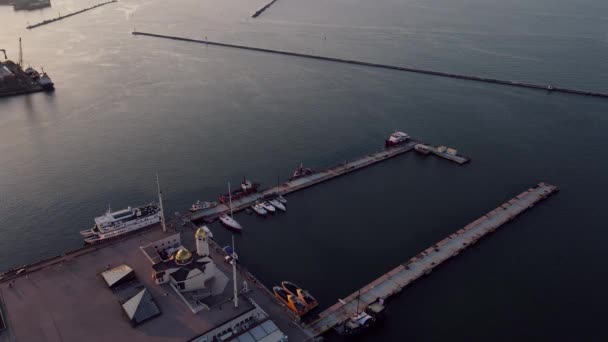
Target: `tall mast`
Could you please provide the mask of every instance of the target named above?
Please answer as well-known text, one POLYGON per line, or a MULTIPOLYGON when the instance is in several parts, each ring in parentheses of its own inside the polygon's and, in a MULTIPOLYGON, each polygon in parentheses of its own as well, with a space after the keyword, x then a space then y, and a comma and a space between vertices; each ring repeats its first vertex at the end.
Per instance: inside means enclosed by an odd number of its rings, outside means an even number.
POLYGON ((232 219, 233 216, 233 212, 231 199, 231 195, 230 182, 228 182, 229 199, 230 215, 232 219))
POLYGON ((234 307, 238 309, 238 292, 237 285, 236 260, 233 256, 237 254, 236 253, 234 241, 234 235, 232 235, 232 244, 233 254, 231 264, 232 262, 233 273, 233 277, 234 297, 234 307))
POLYGON ((360 314, 359 313, 359 309, 360 295, 360 288, 358 291, 357 300, 356 315, 360 314))
POLYGON ((156 176, 157 186, 159 202, 160 210, 160 215, 163 232, 167 232, 166 228, 164 214, 162 198, 162 192, 160 188, 159 177, 157 172, 156 176))
POLYGON ((22 40, 20 36, 19 38, 19 65, 22 69, 23 67, 23 59, 22 44, 22 40))

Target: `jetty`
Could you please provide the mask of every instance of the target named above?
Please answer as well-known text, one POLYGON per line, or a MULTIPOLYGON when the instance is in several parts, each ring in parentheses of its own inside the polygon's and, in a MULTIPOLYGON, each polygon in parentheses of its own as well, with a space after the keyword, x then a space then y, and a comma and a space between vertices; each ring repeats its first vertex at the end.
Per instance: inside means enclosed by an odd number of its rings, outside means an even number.
POLYGON ((254 47, 249 46, 225 43, 207 40, 194 39, 190 38, 149 33, 138 31, 133 31, 132 34, 138 36, 144 36, 167 39, 210 45, 275 54, 326 61, 376 68, 435 76, 465 80, 509 86, 529 89, 542 90, 549 93, 553 92, 596 97, 608 98, 608 93, 573 89, 550 85, 528 83, 510 80, 503 80, 478 76, 452 73, 410 67, 406 67, 347 59, 300 53, 288 51, 254 47))
POLYGON ((371 304, 383 300, 400 292, 407 286, 422 277, 431 273, 433 269, 452 257, 457 256, 461 251, 474 244, 486 235, 493 232, 539 202, 558 191, 557 186, 541 183, 521 193, 459 230, 431 246, 417 255, 348 296, 319 314, 319 318, 307 325, 314 335, 318 336, 347 320, 355 314, 367 308, 371 304))
MULTIPOLYGON (((412 151, 420 141, 412 139, 405 143, 382 150, 359 158, 351 161, 346 161, 322 171, 317 172, 290 180, 278 185, 259 192, 254 193, 232 201, 232 211, 237 212, 246 209, 253 205, 256 201, 275 196, 289 194, 350 173, 412 151)), ((230 211, 229 205, 224 204, 220 204, 214 207, 194 212, 187 217, 192 221, 203 220, 207 222, 211 222, 221 215, 230 211)))
POLYGON ((61 15, 57 17, 52 19, 48 19, 43 21, 26 27, 27 29, 31 29, 52 23, 73 16, 77 15, 96 8, 109 4, 118 2, 118 0, 114 0, 110 1, 97 4, 87 8, 65 15, 61 15))
POLYGON ((273 0, 271 1, 262 7, 253 14, 252 15, 251 17, 253 18, 257 18, 259 16, 266 10, 276 2, 278 0, 273 0))

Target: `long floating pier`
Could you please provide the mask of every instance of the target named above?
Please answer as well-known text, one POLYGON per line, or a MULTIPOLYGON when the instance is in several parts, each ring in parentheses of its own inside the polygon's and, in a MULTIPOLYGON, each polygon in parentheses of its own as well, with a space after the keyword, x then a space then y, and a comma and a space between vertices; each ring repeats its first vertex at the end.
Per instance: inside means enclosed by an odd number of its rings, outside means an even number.
POLYGON ((193 39, 189 38, 133 31, 132 34, 137 35, 168 39, 218 46, 241 49, 276 54, 327 61, 378 68, 437 76, 451 78, 503 85, 524 88, 542 90, 550 92, 555 92, 598 97, 608 98, 608 93, 571 89, 549 85, 544 85, 504 80, 474 76, 450 73, 414 68, 367 62, 308 54, 279 50, 261 48, 203 40, 193 39))
POLYGON ((436 267, 445 261, 457 255, 469 246, 474 244, 484 236, 494 231, 500 227, 558 190, 556 186, 540 182, 538 185, 525 191, 454 233, 425 250, 414 257, 373 281, 319 314, 319 318, 307 326, 318 336, 349 319, 354 314, 363 310, 369 305, 381 299, 385 299, 400 292, 405 287, 423 276, 428 274, 436 267))
POLYGON ((30 25, 25 28, 30 29, 31 29, 58 21, 69 17, 74 16, 93 9, 109 4, 118 2, 118 0, 114 0, 110 1, 98 4, 81 10, 51 19, 48 19, 36 24, 30 25))
MULTIPOLYGON (((236 200, 232 200, 232 208, 235 212, 247 209, 260 199, 272 196, 281 195, 286 195, 307 188, 320 183, 378 163, 408 152, 413 150, 415 146, 421 142, 415 140, 411 140, 407 142, 372 154, 370 154, 349 162, 345 162, 322 171, 318 172, 292 180, 260 192, 254 193, 236 200)), ((188 217, 191 221, 204 220, 208 222, 212 221, 222 214, 228 212, 230 208, 224 204, 219 205, 208 209, 199 210, 188 217)), ((461 164, 461 162, 455 161, 461 164)))
POLYGON ((259 16, 266 10, 276 2, 278 0, 272 0, 272 1, 268 3, 255 12, 251 17, 253 18, 257 18, 259 16))

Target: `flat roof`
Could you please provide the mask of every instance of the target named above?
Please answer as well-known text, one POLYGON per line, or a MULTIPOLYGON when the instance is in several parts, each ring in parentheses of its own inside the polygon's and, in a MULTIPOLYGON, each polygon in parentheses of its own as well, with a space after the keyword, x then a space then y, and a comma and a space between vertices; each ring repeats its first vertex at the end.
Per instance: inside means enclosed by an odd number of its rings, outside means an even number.
MULTIPOLYGON (((12 280, 13 286, 9 287, 7 281, 0 283, 0 293, 4 302, 8 329, 0 334, 0 341, 106 341, 110 340, 149 341, 184 341, 192 339, 252 309, 252 305, 243 297, 238 309, 233 308, 228 297, 225 303, 194 315, 168 284, 158 285, 152 279, 152 265, 138 247, 176 233, 164 233, 158 228, 81 255, 63 258, 61 262, 46 267, 40 270, 26 273, 12 280), (124 264, 130 265, 140 282, 146 287, 161 311, 161 315, 148 322, 132 327, 114 293, 108 287, 100 274, 106 270, 124 264)), ((295 327, 277 303, 259 288, 250 286, 253 291, 246 295, 257 302, 284 332, 295 340, 305 339, 303 331, 295 327)), ((227 275, 231 273, 230 265, 224 262, 223 256, 210 247, 211 257, 219 269, 227 275)), ((194 242, 195 228, 182 228, 182 243, 186 246, 185 240, 194 242)))

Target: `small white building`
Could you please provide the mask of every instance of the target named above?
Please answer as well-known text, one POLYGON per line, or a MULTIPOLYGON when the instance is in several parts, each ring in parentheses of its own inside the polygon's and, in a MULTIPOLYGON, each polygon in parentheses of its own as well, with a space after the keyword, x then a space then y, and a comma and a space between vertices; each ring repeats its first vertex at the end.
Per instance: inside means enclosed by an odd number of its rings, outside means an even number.
POLYGON ((171 283, 178 291, 183 292, 208 289, 210 295, 214 295, 210 282, 215 278, 217 270, 214 262, 209 256, 209 246, 207 234, 204 230, 199 228, 195 233, 196 243, 196 251, 191 252, 182 246, 176 248, 172 244, 169 248, 170 254, 168 258, 153 265, 154 272, 153 277, 157 284, 171 283))

